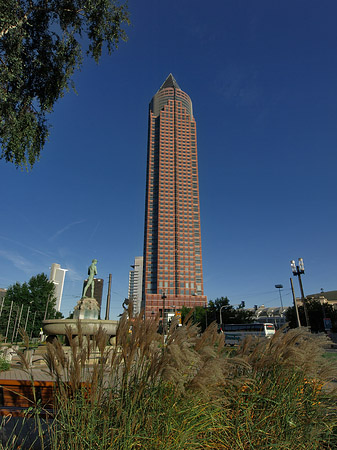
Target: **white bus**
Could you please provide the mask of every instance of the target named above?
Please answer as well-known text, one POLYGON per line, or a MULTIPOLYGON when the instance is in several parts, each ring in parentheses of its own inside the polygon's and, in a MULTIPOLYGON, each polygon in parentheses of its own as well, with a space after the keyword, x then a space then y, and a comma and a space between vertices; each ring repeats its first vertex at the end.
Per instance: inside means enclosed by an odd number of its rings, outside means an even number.
POLYGON ((247 336, 252 336, 265 337, 269 338, 275 334, 275 329, 274 324, 270 323, 250 323, 248 324, 222 324, 221 330, 225 335, 225 343, 232 345, 237 344, 247 336))

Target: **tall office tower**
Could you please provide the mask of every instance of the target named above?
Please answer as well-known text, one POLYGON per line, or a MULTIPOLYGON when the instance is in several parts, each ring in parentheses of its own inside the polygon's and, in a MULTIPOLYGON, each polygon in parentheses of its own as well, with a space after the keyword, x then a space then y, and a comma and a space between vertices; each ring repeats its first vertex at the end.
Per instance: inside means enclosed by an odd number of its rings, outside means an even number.
POLYGON ((56 305, 55 307, 57 311, 60 311, 61 303, 62 299, 65 276, 65 275, 68 270, 69 269, 62 269, 60 265, 61 264, 53 263, 51 267, 51 269, 49 281, 53 281, 55 288, 56 305))
POLYGON ((133 268, 129 273, 129 280, 128 297, 133 303, 133 311, 134 315, 139 314, 141 310, 142 290, 143 268, 143 256, 135 257, 134 263, 131 267, 133 268))
POLYGON ((171 73, 150 102, 149 111, 148 145, 144 245, 143 304, 146 318, 158 313, 162 316, 179 309, 184 305, 188 307, 205 306, 208 297, 204 296, 203 284, 200 224, 199 191, 197 153, 196 126, 191 100, 180 88, 171 73))

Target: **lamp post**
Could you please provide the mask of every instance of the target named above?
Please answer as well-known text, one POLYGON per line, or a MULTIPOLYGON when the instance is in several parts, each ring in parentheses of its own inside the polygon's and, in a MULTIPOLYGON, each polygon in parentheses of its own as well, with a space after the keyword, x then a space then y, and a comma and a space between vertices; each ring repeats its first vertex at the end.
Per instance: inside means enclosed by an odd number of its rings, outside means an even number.
POLYGON ((299 258, 298 261, 298 265, 296 265, 295 260, 291 260, 291 268, 294 276, 298 276, 301 293, 301 299, 303 304, 306 322, 307 327, 310 328, 310 324, 308 312, 307 310, 306 299, 304 295, 303 287, 302 283, 301 274, 305 273, 304 269, 304 265, 303 258, 299 258))
POLYGON ((223 305, 222 307, 221 305, 220 312, 220 327, 222 324, 222 309, 226 307, 228 305, 223 305))
POLYGON ((276 283, 275 288, 279 290, 280 301, 281 305, 281 320, 282 318, 281 322, 284 323, 284 319, 283 312, 284 311, 282 297, 281 293, 281 289, 283 289, 283 285, 281 284, 277 284, 276 283))
POLYGON ((294 291, 293 282, 292 278, 290 278, 290 282, 292 294, 293 298, 294 306, 296 312, 296 316, 297 322, 298 327, 301 327, 301 324, 298 310, 298 306, 296 300, 295 292, 294 291))
POLYGON ((163 326, 163 333, 165 337, 166 331, 166 325, 165 308, 165 301, 167 297, 166 294, 165 289, 164 291, 163 289, 162 294, 163 308, 162 306, 163 312, 162 320, 163 326))

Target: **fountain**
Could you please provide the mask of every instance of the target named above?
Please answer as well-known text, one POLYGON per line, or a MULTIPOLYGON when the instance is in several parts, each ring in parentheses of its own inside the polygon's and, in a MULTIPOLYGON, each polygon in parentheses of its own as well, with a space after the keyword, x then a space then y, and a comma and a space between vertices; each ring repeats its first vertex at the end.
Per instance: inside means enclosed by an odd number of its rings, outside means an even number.
POLYGON ((78 328, 80 325, 82 334, 91 336, 97 332, 100 327, 104 329, 109 338, 109 343, 113 344, 115 339, 118 323, 116 320, 103 320, 99 319, 100 308, 97 301, 94 297, 94 276, 97 275, 97 260, 93 259, 91 264, 88 269, 88 273, 89 277, 86 285, 83 291, 82 297, 77 303, 74 309, 73 319, 55 319, 45 320, 42 322, 42 326, 44 334, 47 335, 47 342, 50 342, 57 338, 58 335, 66 336, 66 327, 71 329, 72 336, 78 336, 78 328), (91 297, 85 296, 90 286, 91 288, 91 297))

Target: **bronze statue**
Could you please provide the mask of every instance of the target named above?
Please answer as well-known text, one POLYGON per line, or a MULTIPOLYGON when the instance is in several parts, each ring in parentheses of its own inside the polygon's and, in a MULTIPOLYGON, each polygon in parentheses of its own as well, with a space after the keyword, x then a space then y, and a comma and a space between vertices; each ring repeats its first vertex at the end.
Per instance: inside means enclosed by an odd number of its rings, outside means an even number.
POLYGON ((82 298, 86 298, 86 293, 90 285, 91 287, 91 298, 94 298, 94 276, 97 275, 97 269, 96 265, 97 263, 97 259, 93 259, 91 264, 88 269, 88 275, 89 275, 87 283, 84 289, 82 298))

